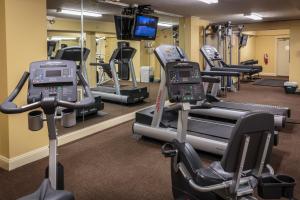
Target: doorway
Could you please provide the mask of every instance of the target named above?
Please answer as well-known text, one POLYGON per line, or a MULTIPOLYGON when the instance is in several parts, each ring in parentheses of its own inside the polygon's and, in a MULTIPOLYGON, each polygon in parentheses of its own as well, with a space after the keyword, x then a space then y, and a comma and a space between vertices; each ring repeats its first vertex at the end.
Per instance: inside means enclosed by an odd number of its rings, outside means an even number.
POLYGON ((288 38, 281 38, 277 39, 277 76, 289 76, 289 72, 290 54, 290 39, 288 38))

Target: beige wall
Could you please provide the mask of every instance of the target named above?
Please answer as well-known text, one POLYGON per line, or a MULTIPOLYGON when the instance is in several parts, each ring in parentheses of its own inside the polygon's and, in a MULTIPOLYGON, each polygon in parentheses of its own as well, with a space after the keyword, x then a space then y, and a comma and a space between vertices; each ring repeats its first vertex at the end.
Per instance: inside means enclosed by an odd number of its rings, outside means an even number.
MULTIPOLYGON (((173 34, 172 29, 163 29, 158 31, 156 40, 155 41, 155 48, 159 46, 160 45, 164 44, 168 44, 173 45, 174 43, 173 34)), ((151 62, 151 66, 154 67, 154 73, 155 79, 160 79, 160 75, 161 67, 159 62, 155 56, 154 53, 150 53, 152 54, 147 54, 146 59, 147 59, 151 62), (149 57, 150 55, 150 59, 149 57)))
MULTIPOLYGON (((75 31, 80 32, 81 28, 81 24, 79 20, 61 19, 57 18, 59 19, 56 19, 54 24, 47 23, 47 29, 53 31, 69 31, 73 32, 75 31)), ((105 22, 99 21, 99 22, 84 20, 84 31, 87 32, 92 32, 111 33, 115 33, 115 27, 114 23, 110 22, 105 22)))
MULTIPOLYGON (((7 78, 6 73, 7 75, 6 60, 6 36, 5 31, 6 33, 5 12, 5 2, 4 0, 0 0, 0 52, 0 74, 2 74, 2 76, 0 79, 0 102, 3 102, 7 95, 7 78)), ((0 113, 0 155, 7 157, 9 156, 9 150, 8 141, 9 143, 8 134, 8 117, 5 115, 0 113)))
POLYGON ((241 48, 241 61, 247 61, 245 60, 255 59, 256 45, 255 35, 254 35, 250 33, 245 33, 248 34, 249 34, 248 39, 247 45, 246 46, 241 48))
POLYGON ((189 60, 200 63, 200 64, 202 68, 203 62, 203 58, 204 57, 200 56, 200 51, 199 51, 203 44, 204 43, 203 38, 203 32, 204 28, 210 23, 208 21, 202 20, 198 17, 191 16, 193 17, 190 17, 180 18, 179 37, 179 44, 181 48, 183 48, 189 59, 189 60))
MULTIPOLYGON (((1 67, 1 72, 5 73, 6 70, 7 79, 6 82, 8 91, 12 91, 22 75, 24 71, 28 69, 29 64, 33 61, 46 59, 46 38, 47 34, 45 21, 46 15, 46 0, 39 0, 41 1, 31 0, 22 1, 14 0, 1 0, 1 27, 5 22, 5 30, 1 29, 1 41, 3 38, 3 33, 6 38, 6 48, 0 50, 5 52, 0 54, 5 56, 6 62, 1 67), (5 5, 5 12, 3 12, 3 5, 5 5), (3 17, 3 13, 5 13, 5 17, 3 17), (20 35, 20 30, 22 31, 20 35)), ((10 115, 8 119, 8 130, 1 126, 1 133, 9 135, 9 147, 8 151, 4 151, 4 156, 10 158, 14 157, 47 144, 47 137, 45 128, 41 132, 33 133, 27 130, 27 114, 20 114, 18 115, 10 115)), ((26 87, 22 92, 20 96, 16 101, 17 104, 26 104, 26 87)), ((1 117, 1 125, 3 122, 3 117, 1 117)), ((1 92, 1 96, 6 94, 1 92)))
POLYGON ((251 35, 248 41, 247 46, 242 48, 241 53, 241 60, 253 59, 257 59, 258 60, 260 65, 262 65, 263 69, 263 73, 267 75, 276 75, 277 73, 277 42, 278 38, 289 38, 290 36, 290 30, 284 29, 282 30, 262 30, 258 31, 246 32, 246 34, 250 34, 251 35), (264 54, 268 54, 269 58, 269 60, 268 64, 264 64, 264 54))
POLYGON ((290 21, 270 22, 259 23, 253 24, 248 24, 245 26, 246 30, 254 31, 269 30, 280 30, 284 29, 286 30, 290 30, 290 63, 289 76, 291 81, 295 81, 299 83, 300 83, 300 67, 299 69, 300 63, 300 55, 299 51, 300 45, 299 47, 300 39, 299 35, 300 31, 300 20, 294 20, 290 21))
POLYGON ((290 81, 294 81, 298 82, 299 85, 300 83, 300 41, 300 21, 297 23, 296 23, 291 27, 290 32, 290 64, 289 75, 290 81))

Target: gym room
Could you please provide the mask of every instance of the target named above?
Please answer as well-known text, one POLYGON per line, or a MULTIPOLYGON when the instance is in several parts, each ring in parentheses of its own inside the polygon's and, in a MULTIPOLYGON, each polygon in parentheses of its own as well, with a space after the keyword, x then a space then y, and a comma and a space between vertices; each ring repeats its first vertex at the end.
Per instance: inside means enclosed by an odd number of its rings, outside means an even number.
POLYGON ((296 0, 283 1, 273 0, 264 1, 256 0, 106 0, 0 0, 0 75, 0 145, 0 200, 117 200, 207 200, 300 199, 300 155, 298 149, 300 142, 300 12, 300 2, 296 0))

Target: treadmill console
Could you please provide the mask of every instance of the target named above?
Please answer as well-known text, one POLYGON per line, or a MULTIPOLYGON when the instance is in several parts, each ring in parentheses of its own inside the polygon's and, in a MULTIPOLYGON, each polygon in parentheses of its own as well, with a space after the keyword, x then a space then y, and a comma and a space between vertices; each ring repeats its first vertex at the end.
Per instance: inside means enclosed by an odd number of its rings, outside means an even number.
POLYGON ((180 47, 173 45, 160 45, 160 46, 156 48, 154 52, 161 65, 163 68, 165 67, 167 63, 171 62, 182 61, 187 61, 187 58, 183 51, 180 47))
POLYGON ((205 97, 201 79, 201 75, 199 65, 198 63, 184 61, 180 62, 173 62, 167 63, 166 68, 166 80, 170 102, 188 102, 193 103, 205 99, 205 97))
POLYGON ((208 45, 206 45, 202 47, 201 50, 202 53, 206 59, 206 60, 215 61, 221 61, 222 59, 220 55, 215 47, 208 45))
POLYGON ((30 67, 29 88, 28 93, 27 102, 30 103, 36 102, 48 97, 54 97, 58 100, 62 100, 70 102, 77 102, 77 84, 76 63, 73 61, 51 60, 52 61, 47 61, 33 62, 30 67))

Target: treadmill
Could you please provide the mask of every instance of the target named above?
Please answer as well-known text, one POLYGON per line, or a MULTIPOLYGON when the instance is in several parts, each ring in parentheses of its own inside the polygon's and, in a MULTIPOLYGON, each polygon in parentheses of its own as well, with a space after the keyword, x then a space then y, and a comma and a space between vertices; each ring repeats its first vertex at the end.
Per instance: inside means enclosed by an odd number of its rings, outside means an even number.
MULTIPOLYGON (((136 79, 133 62, 133 58, 136 53, 136 49, 130 47, 128 42, 119 42, 118 47, 113 53, 108 64, 102 63, 96 64, 102 67, 104 72, 106 72, 109 77, 113 80, 113 84, 108 84, 107 82, 103 84, 98 84, 96 88, 91 88, 93 94, 100 95, 102 99, 107 101, 126 104, 132 104, 140 102, 149 97, 149 94, 146 87, 138 86, 136 79), (128 68, 131 79, 132 79, 132 85, 121 85, 119 80, 121 73, 118 75, 116 68, 116 64, 118 64, 120 69, 128 68)), ((124 75, 128 77, 129 75, 124 75)))
POLYGON ((204 57, 206 62, 207 62, 207 65, 205 69, 208 71, 225 71, 238 72, 242 74, 242 76, 248 75, 250 77, 261 72, 262 72, 262 66, 254 65, 229 65, 225 63, 218 52, 216 48, 210 45, 204 45, 200 50, 200 51, 204 57))
MULTIPOLYGON (((84 76, 87 81, 88 81, 86 70, 86 68, 84 64, 88 57, 90 52, 90 50, 86 48, 82 48, 79 46, 75 46, 73 47, 68 47, 58 50, 55 56, 55 59, 60 60, 64 60, 75 61, 77 64, 77 70, 79 70, 84 76), (81 53, 81 49, 83 49, 83 54, 81 53), (82 61, 81 59, 83 59, 83 63, 82 61), (83 56, 83 58, 80 57, 83 56)), ((98 111, 100 111, 104 109, 104 104, 100 95, 93 95, 95 99, 95 103, 91 106, 87 108, 83 109, 77 109, 76 112, 76 116, 78 117, 82 117, 99 114, 98 113, 98 111)), ((78 94, 80 98, 83 98, 83 94, 82 90, 78 90, 78 94)))
MULTIPOLYGON (((216 154, 221 155, 223 154, 227 146, 228 139, 229 139, 238 119, 242 116, 249 112, 249 110, 236 110, 218 107, 216 107, 212 102, 213 108, 206 110, 194 110, 190 112, 189 116, 187 141, 190 143, 197 149, 216 154)), ((176 138, 177 122, 178 115, 177 111, 172 109, 170 105, 165 107, 167 96, 167 88, 164 70, 162 70, 161 81, 156 103, 156 105, 137 112, 135 121, 133 125, 133 135, 136 139, 140 139, 143 136, 169 142, 176 138)), ((171 45, 162 45, 157 47, 154 52, 161 64, 162 68, 165 69, 166 64, 172 62, 188 62, 183 50, 178 47, 171 45)), ((286 117, 281 115, 273 115, 276 123, 277 130, 283 126, 286 117)), ((200 84, 204 94, 204 90, 202 81, 201 79, 200 84)), ((206 100, 205 95, 202 100, 206 100)), ((198 63, 196 67, 200 68, 198 63)))

